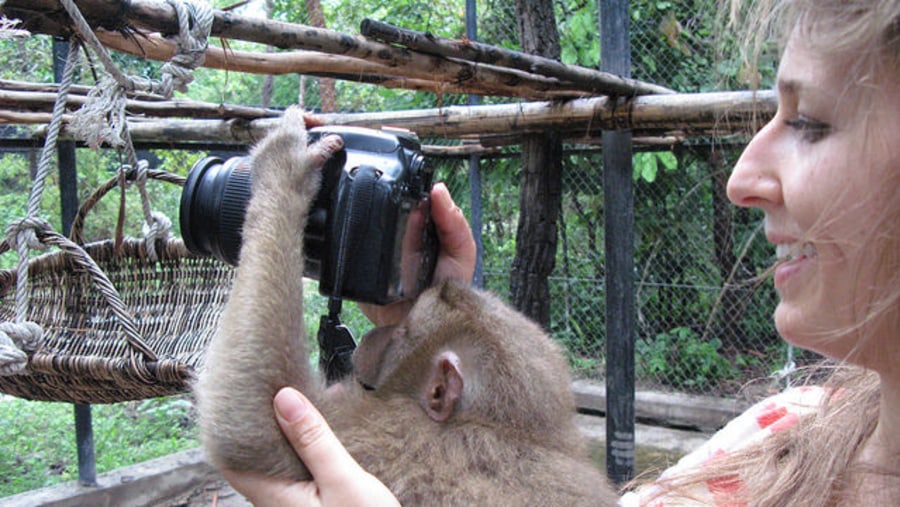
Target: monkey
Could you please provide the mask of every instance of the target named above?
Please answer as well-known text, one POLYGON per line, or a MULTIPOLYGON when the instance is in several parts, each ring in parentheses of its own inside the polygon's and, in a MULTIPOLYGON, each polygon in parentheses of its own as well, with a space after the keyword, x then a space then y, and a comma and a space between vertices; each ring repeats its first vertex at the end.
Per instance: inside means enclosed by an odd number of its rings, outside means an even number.
POLYGON ((568 363, 560 347, 538 325, 491 294, 455 281, 441 282, 421 293, 402 322, 367 332, 352 356, 353 374, 327 390, 321 375, 310 366, 303 320, 303 234, 307 214, 319 185, 319 170, 330 153, 327 138, 308 149, 302 111, 295 107, 287 109, 281 121, 252 151, 251 196, 245 216, 242 248, 233 287, 195 385, 202 445, 210 463, 221 469, 255 472, 283 479, 310 480, 310 475, 278 427, 271 400, 281 387, 295 386, 316 404, 352 456, 369 472, 380 479, 404 505, 616 505, 618 495, 590 459, 586 444, 575 423, 575 406, 568 363))

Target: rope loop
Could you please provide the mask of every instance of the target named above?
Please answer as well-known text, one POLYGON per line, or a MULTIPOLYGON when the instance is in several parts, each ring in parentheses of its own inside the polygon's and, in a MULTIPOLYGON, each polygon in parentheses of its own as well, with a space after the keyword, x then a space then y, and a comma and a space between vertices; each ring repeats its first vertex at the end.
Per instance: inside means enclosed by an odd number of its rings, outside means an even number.
POLYGON ((137 161, 136 167, 136 171, 134 179, 135 183, 141 188, 146 188, 146 184, 148 179, 149 167, 149 163, 146 159, 141 159, 137 161))
POLYGON ((6 240, 11 249, 18 250, 24 246, 34 250, 44 251, 48 249, 48 245, 44 244, 39 238, 39 233, 52 231, 52 226, 45 220, 36 216, 32 216, 17 221, 10 224, 7 228, 7 233, 6 240))
POLYGON ((19 323, 7 322, 0 323, 0 376, 8 376, 22 373, 26 369, 28 361, 27 352, 33 352, 38 348, 44 330, 36 323, 28 321, 19 323))
POLYGON ((170 60, 162 66, 162 95, 169 98, 174 90, 184 93, 188 91, 188 86, 193 80, 193 70, 199 67, 203 64, 214 17, 212 9, 205 3, 171 0, 167 0, 168 4, 172 6, 176 13, 179 26, 179 34, 175 37, 176 47, 176 52, 170 60))
POLYGON ((18 374, 24 372, 28 359, 26 354, 12 343, 5 333, 0 333, 0 376, 9 376, 18 374))
POLYGON ((42 327, 38 324, 32 321, 17 322, 19 323, 9 322, 0 322, 0 333, 5 334, 17 347, 26 352, 33 352, 39 348, 43 333, 42 327))
POLYGON ((147 250, 148 256, 151 260, 155 262, 159 260, 158 254, 156 250, 156 241, 168 239, 171 230, 172 224, 171 220, 164 214, 160 212, 153 212, 150 218, 143 226, 144 239, 147 250))

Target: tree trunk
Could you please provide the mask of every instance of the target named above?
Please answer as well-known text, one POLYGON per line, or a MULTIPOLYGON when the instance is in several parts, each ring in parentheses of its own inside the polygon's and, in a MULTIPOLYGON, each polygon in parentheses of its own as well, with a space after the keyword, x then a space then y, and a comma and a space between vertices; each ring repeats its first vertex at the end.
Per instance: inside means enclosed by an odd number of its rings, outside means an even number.
MULTIPOLYGON (((562 141, 558 132, 548 132, 525 135, 522 146, 522 166, 520 186, 519 219, 516 240, 516 254, 511 267, 510 282, 510 301, 514 306, 547 329, 550 325, 550 296, 548 278, 554 268, 557 243, 557 219, 561 207, 562 141)), ((522 51, 553 59, 560 59, 560 47, 552 0, 516 0, 516 7, 522 51)))
MULTIPOLYGON (((336 94, 335 81, 333 78, 319 77, 318 84, 321 112, 326 113, 336 112, 336 94)), ((326 28, 323 9, 319 0, 306 0, 306 5, 309 18, 308 22, 312 26, 319 28, 326 28)))
POLYGON ((705 335, 719 337, 727 349, 741 350, 747 347, 748 336, 744 333, 742 322, 749 298, 745 294, 746 289, 738 286, 736 282, 744 280, 752 274, 752 270, 748 270, 744 264, 746 259, 737 257, 734 246, 732 218, 735 212, 728 201, 726 193, 728 174, 723 159, 723 154, 718 150, 712 149, 707 158, 713 189, 713 236, 715 260, 723 282, 723 286, 718 303, 713 310, 715 312, 705 335))
MULTIPOLYGON (((274 76, 271 74, 266 74, 263 81, 261 95, 260 106, 264 108, 270 108, 272 96, 274 89, 274 76)), ((264 9, 266 19, 271 19, 274 6, 274 0, 265 0, 264 9)), ((274 48, 268 44, 265 49, 266 54, 274 52, 274 48)))

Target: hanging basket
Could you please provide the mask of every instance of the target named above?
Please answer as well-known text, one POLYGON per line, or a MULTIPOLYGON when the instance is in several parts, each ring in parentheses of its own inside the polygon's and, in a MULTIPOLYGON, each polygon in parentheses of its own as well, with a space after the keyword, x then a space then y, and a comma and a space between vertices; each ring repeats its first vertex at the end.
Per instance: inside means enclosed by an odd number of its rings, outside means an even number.
MULTIPOLYGON (((126 313, 125 318, 98 289, 95 277, 67 251, 58 251, 30 259, 28 268, 30 301, 27 319, 38 323, 44 331, 40 346, 29 354, 28 365, 23 373, 0 377, 0 392, 31 400, 89 403, 108 403, 143 399, 188 391, 195 372, 212 337, 231 286, 234 268, 220 261, 190 254, 180 239, 157 240, 154 244, 157 260, 150 259, 145 239, 124 238, 87 244, 83 247, 115 288, 126 313)), ((0 270, 0 321, 12 321, 15 317, 16 270, 0 270)), ((107 191, 102 188, 86 203, 87 209, 107 191)), ((76 221, 73 231, 80 231, 80 222, 76 221)), ((159 171, 150 171, 150 177, 158 177, 159 171)), ((79 220, 87 212, 83 207, 79 220)))

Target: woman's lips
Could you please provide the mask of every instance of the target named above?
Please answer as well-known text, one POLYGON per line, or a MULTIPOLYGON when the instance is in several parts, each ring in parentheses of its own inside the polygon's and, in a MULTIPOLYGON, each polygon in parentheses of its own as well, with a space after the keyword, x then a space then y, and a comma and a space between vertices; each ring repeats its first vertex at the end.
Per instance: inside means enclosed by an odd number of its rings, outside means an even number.
POLYGON ((779 260, 774 271, 774 281, 776 289, 780 292, 784 290, 792 278, 795 278, 816 255, 816 250, 811 244, 807 243, 798 246, 796 245, 780 244, 776 246, 776 250, 779 260))

